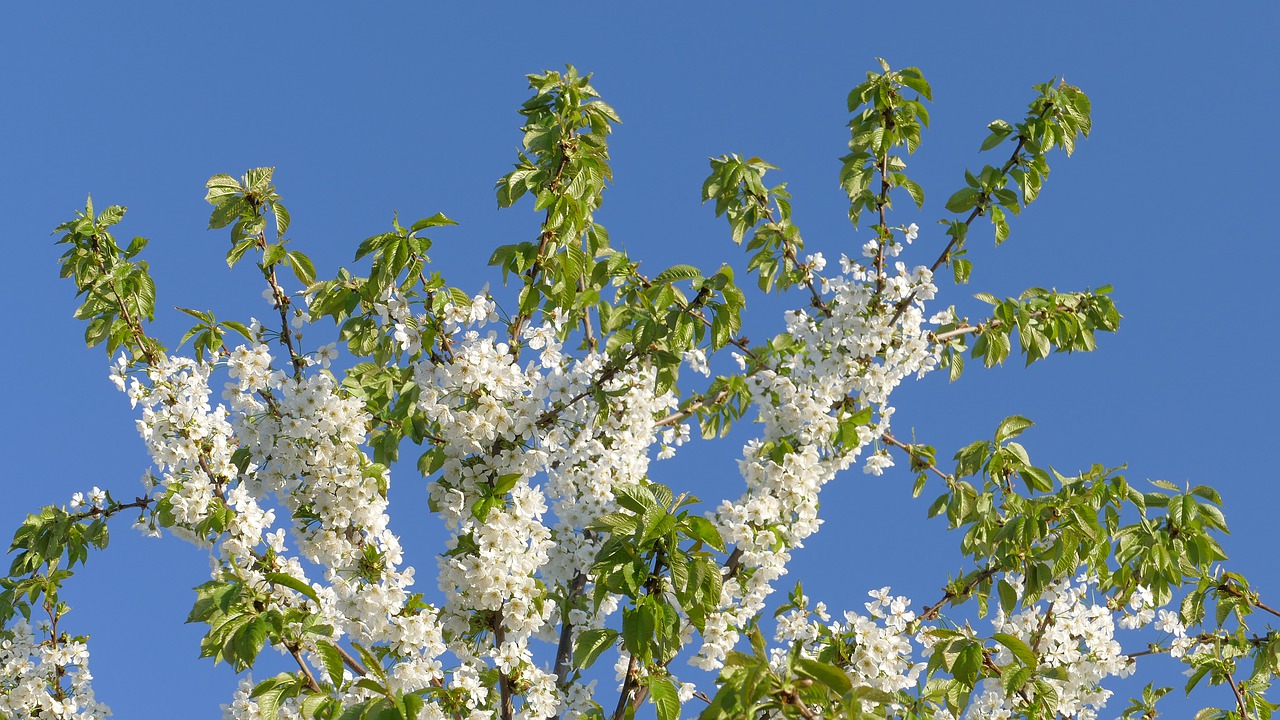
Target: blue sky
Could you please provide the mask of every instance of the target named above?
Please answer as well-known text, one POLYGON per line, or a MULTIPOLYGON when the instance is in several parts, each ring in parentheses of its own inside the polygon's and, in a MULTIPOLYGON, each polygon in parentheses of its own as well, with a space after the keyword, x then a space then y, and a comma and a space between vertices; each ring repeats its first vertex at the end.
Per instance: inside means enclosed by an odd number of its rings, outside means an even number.
MULTIPOLYGON (((899 207, 901 221, 921 224, 919 263, 933 260, 942 201, 962 183, 962 169, 993 161, 976 153, 990 119, 1019 119, 1035 84, 1060 75, 1091 95, 1095 133, 1070 160, 1057 156, 1043 196, 1013 224, 1012 240, 995 251, 985 228, 974 236, 972 285, 944 288, 939 302, 980 314, 972 292, 1014 295, 1032 284, 1069 290, 1111 283, 1125 322, 1093 355, 1057 356, 1030 368, 973 369, 951 386, 940 373, 897 393, 896 433, 933 443, 944 458, 1016 412, 1039 423, 1025 438, 1034 460, 1069 473, 1095 463, 1129 466, 1129 477, 1214 484, 1225 498, 1232 566, 1248 574, 1267 598, 1280 599, 1273 518, 1280 496, 1272 461, 1280 385, 1268 374, 1280 345, 1273 330, 1277 146, 1271 138, 1280 92, 1273 38, 1280 14, 1269 2, 1019 4, 1000 11, 968 3, 705 3, 483 5, 280 3, 238 7, 177 3, 6 5, 0 11, 0 207, 5 216, 9 306, 0 373, 6 379, 0 531, 7 535, 28 511, 98 485, 131 498, 147 460, 126 399, 107 382, 107 357, 84 348, 71 285, 58 279, 51 230, 93 195, 96 203, 130 206, 119 236, 145 235, 160 293, 156 333, 175 342, 185 327, 172 306, 204 308, 231 319, 267 312, 252 272, 225 268, 226 232, 208 232, 203 183, 211 174, 270 164, 293 219, 290 235, 325 275, 347 265, 359 240, 388 228, 393 210, 410 219, 443 212, 461 223, 438 233, 433 259, 452 284, 475 289, 498 278, 484 265, 494 245, 530 239, 538 222, 527 203, 499 213, 491 189, 515 158, 526 73, 577 64, 623 117, 611 145, 616 178, 598 218, 630 253, 656 267, 687 261, 708 268, 743 259, 698 193, 709 156, 733 151, 777 164, 795 197, 795 218, 812 250, 853 253, 867 237, 849 227, 835 175, 847 140, 845 95, 882 56, 895 66, 918 65, 934 86, 933 126, 908 168, 930 197, 923 214, 899 207)), ((69 589, 73 626, 89 633, 99 696, 122 717, 217 717, 235 682, 229 669, 197 660, 199 628, 181 624, 208 569, 203 554, 176 540, 147 541, 120 524, 108 554, 94 558, 69 589)), ((812 596, 836 608, 860 608, 866 590, 888 584, 926 604, 958 564, 957 539, 923 518, 927 501, 910 501, 906 470, 874 479, 856 472, 835 481, 822 497, 826 526, 792 566, 812 596)), ((737 495, 736 443, 696 445, 653 471, 674 486, 695 479, 705 501, 737 495)), ((433 529, 418 473, 406 466, 394 475, 395 526, 405 537, 426 589, 434 588, 433 529)), ((757 337, 780 328, 779 304, 759 299, 748 307, 757 337)))

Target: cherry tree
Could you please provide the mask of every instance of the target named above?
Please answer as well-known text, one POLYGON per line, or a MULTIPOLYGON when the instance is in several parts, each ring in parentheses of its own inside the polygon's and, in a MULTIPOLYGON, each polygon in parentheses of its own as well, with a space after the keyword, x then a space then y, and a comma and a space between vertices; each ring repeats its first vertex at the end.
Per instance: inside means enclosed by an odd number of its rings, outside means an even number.
MULTIPOLYGON (((110 714, 92 688, 84 629, 68 626, 62 583, 107 542, 113 517, 134 517, 141 532, 180 538, 208 550, 214 570, 197 591, 189 619, 208 626, 199 653, 245 673, 224 718, 630 718, 648 704, 659 718, 1095 718, 1111 702, 1113 680, 1142 672, 1144 656, 1169 655, 1188 666, 1186 689, 1225 684, 1234 702, 1197 718, 1270 718, 1266 694, 1280 658, 1280 638, 1265 622, 1279 613, 1222 563, 1225 520, 1213 488, 1131 484, 1116 470, 1096 466, 1072 477, 1035 465, 1017 438, 1033 423, 1015 415, 944 462, 933 447, 894 433, 894 389, 937 370, 959 381, 967 359, 992 367, 1017 354, 1030 364, 1060 353, 1089 352, 1121 323, 1108 286, 1069 292, 1033 288, 1008 299, 980 293, 990 315, 963 318, 944 297, 971 277, 970 230, 990 225, 997 245, 1010 238, 1010 221, 1039 196, 1057 152, 1069 155, 1091 129, 1088 97, 1063 81, 1038 85, 1021 121, 993 120, 980 150, 994 155, 944 202, 938 235, 893 220, 894 202, 925 207, 925 190, 905 172, 929 122, 930 86, 917 68, 893 70, 884 62, 849 94, 850 139, 839 177, 861 246, 806 248, 785 185, 765 182, 775 168, 757 157, 714 157, 701 193, 749 256, 747 290, 789 298, 784 332, 758 343, 742 335, 747 293, 728 263, 712 271, 681 263, 647 274, 593 218, 612 178, 607 140, 618 116, 576 69, 530 75, 521 153, 495 190, 502 208, 529 201, 544 217, 535 240, 496 247, 491 259, 509 292, 455 286, 427 268, 431 234, 454 223, 441 213, 368 237, 354 252, 368 272, 319 279, 308 255, 288 243, 289 216, 268 167, 209 178, 210 228, 229 231, 228 266, 252 261, 265 285, 271 316, 234 322, 184 308, 196 323, 172 352, 147 329, 158 300, 139 239, 115 240, 124 207, 86 208, 58 228, 63 276, 76 283, 87 345, 104 345, 112 359, 110 378, 138 412, 138 430, 153 462, 141 495, 95 488, 30 516, 15 534, 0 603, 0 716, 90 718, 110 714), (969 569, 922 603, 881 588, 851 608, 830 608, 783 583, 793 552, 818 531, 821 488, 843 471, 878 474, 905 463, 932 517, 956 530, 969 569), (391 465, 414 459, 450 538, 438 556, 432 592, 389 528, 391 465), (662 464, 695 432, 713 439, 750 420, 752 437, 725 464, 742 475, 740 495, 710 502, 665 479, 662 464), (254 682, 247 673, 268 645, 292 659, 293 670, 254 682), (1127 642, 1136 628, 1155 628, 1157 642, 1127 642), (616 688, 590 668, 614 665, 616 688)), ((1120 713, 1150 719, 1167 688, 1157 678, 1120 713)))

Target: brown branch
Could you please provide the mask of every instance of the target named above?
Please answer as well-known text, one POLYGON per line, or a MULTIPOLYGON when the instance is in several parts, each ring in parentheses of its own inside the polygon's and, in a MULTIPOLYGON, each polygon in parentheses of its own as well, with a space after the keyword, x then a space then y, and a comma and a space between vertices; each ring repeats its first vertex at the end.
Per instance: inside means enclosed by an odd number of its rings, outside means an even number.
POLYGON ((625 717, 625 712, 627 708, 630 695, 634 688, 637 662, 635 655, 631 655, 626 672, 623 687, 616 707, 613 716, 613 720, 623 720, 625 717))
MULTIPOLYGON (((295 660, 306 679, 310 689, 320 693, 321 689, 310 670, 307 666, 296 644, 291 644, 286 646, 291 655, 295 660)), ((339 678, 334 679, 335 684, 339 683, 339 678)))
POLYGON ((587 578, 585 574, 580 572, 575 574, 562 606, 562 628, 557 648, 554 670, 559 686, 562 690, 568 686, 568 676, 573 653, 573 625, 569 618, 569 614, 574 601, 584 590, 587 578))
POLYGON ((133 508, 144 509, 148 507, 153 503, 155 499, 148 496, 142 496, 129 503, 122 503, 106 508, 93 507, 88 510, 77 513, 69 513, 69 519, 77 522, 91 517, 104 519, 112 517, 120 511, 133 508))
POLYGON ((990 327, 991 328, 999 327, 1001 323, 999 319, 993 319, 988 323, 983 323, 976 326, 970 325, 964 325, 942 333, 933 334, 932 340, 936 343, 944 343, 956 337, 967 334, 977 334, 990 327))
MULTIPOLYGON (((555 235, 549 228, 553 216, 554 205, 546 210, 538 248, 533 262, 526 273, 527 280, 525 288, 534 288, 543 270, 543 255, 549 243, 555 239, 555 235)), ((509 335, 512 354, 518 359, 521 346, 520 334, 524 324, 529 320, 531 313, 518 313, 509 326, 509 335)), ((553 192, 559 188, 563 173, 568 163, 570 142, 562 139, 559 143, 560 157, 554 174, 547 187, 553 192)))
POLYGON ((781 699, 784 705, 790 705, 796 708, 800 715, 808 720, 818 720, 819 716, 809 709, 797 693, 793 691, 782 695, 781 699))
POLYGON ((978 573, 963 587, 958 591, 951 589, 944 589, 944 596, 933 605, 924 607, 921 613, 915 621, 917 625, 922 621, 935 619, 942 608, 947 602, 966 596, 978 585, 994 576, 1001 569, 997 566, 992 565, 978 573))
POLYGON ((1034 640, 1031 647, 1032 651, 1038 655, 1040 645, 1043 641, 1044 635, 1050 623, 1053 619, 1053 612, 1055 603, 1051 601, 1048 609, 1041 618, 1034 635, 1034 640))
MULTIPOLYGON (((286 347, 294 370, 293 374, 295 379, 301 379, 303 370, 307 365, 307 360, 296 352, 293 342, 288 314, 288 310, 291 304, 288 296, 278 282, 275 270, 276 263, 264 266, 259 266, 272 291, 275 304, 279 311, 281 322, 280 342, 286 347)), ((258 235, 258 247, 265 253, 267 247, 265 232, 258 235)))
POLYGON ((731 393, 725 389, 708 398, 706 397, 690 402, 685 408, 673 412, 657 421, 655 425, 659 427, 678 423, 693 416, 700 410, 707 407, 713 407, 725 401, 731 393))
POLYGON ((339 645, 336 643, 330 643, 336 649, 345 665, 349 668, 357 675, 362 677, 368 675, 368 670, 361 665, 358 661, 339 645))
POLYGON ((1250 720, 1246 707, 1245 700, 1231 673, 1227 673, 1225 678, 1235 697, 1240 713, 1241 720, 1250 720))
POLYGON ((1249 605, 1269 613, 1280 618, 1280 612, 1264 603, 1259 598, 1258 593, 1243 590, 1235 585, 1229 580, 1222 582, 1218 587, 1219 591, 1238 598, 1244 599, 1249 605))
MULTIPOLYGON (((884 268, 885 248, 888 238, 886 211, 890 187, 887 175, 888 171, 887 166, 888 156, 887 151, 878 164, 878 168, 881 178, 881 191, 877 203, 879 222, 877 226, 878 233, 877 244, 877 250, 875 259, 876 279, 874 297, 878 299, 882 295, 884 288, 884 268)), ((886 125, 892 124, 892 110, 886 109, 885 113, 886 125)))
POLYGON ((1275 616, 1280 617, 1280 611, 1279 611, 1264 604, 1259 600, 1253 602, 1254 606, 1275 616))
MULTIPOLYGON (((1124 656, 1132 659, 1145 656, 1157 655, 1169 652, 1172 648, 1162 648, 1153 642, 1147 650, 1128 653, 1124 656)), ((1192 638, 1197 644, 1205 644, 1221 642, 1229 638, 1211 633, 1202 633, 1192 638)), ((1272 641, 1271 635, 1255 635, 1245 639, 1246 643, 1254 648, 1258 648, 1272 641)))
MULTIPOLYGON (((512 720, 515 712, 511 678, 505 671, 499 671, 499 686, 501 701, 501 717, 505 720, 512 720)), ((498 611, 491 616, 491 629, 494 634, 495 648, 501 651, 501 647, 505 642, 505 633, 502 625, 503 621, 502 612, 498 611)))
MULTIPOLYGON (((49 635, 52 647, 56 652, 59 644, 57 626, 60 615, 56 612, 57 608, 46 593, 44 600, 44 607, 50 619, 49 635)), ((62 687, 62 678, 66 673, 65 665, 57 662, 54 667, 53 687, 55 699, 62 700, 66 697, 62 687)))
POLYGON ((936 475, 949 483, 954 480, 954 476, 940 470, 933 462, 926 459, 921 455, 916 452, 913 445, 905 443, 897 439, 891 433, 887 432, 880 437, 885 443, 903 450, 909 455, 913 462, 922 466, 936 475))
MULTIPOLYGON (((935 273, 942 265, 946 263, 960 239, 958 236, 953 236, 929 269, 935 273)), ((1001 175, 1005 174, 1017 164, 1018 157, 1025 145, 1026 139, 1020 135, 1013 151, 1001 170, 1001 175)), ((895 305, 895 311, 890 321, 891 326, 896 322, 915 299, 916 293, 914 291, 895 305)), ((962 223, 967 229, 982 212, 982 204, 980 203, 962 223)), ((1046 106, 1041 112, 1040 117, 1044 117, 1048 112, 1050 106, 1046 106)))

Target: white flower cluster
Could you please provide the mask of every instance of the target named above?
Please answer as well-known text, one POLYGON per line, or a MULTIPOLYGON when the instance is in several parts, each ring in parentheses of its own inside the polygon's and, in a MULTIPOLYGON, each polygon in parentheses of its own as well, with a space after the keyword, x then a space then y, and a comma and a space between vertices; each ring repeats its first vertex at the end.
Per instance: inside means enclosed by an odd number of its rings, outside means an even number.
MULTIPOLYGON (((543 399, 534 394, 541 374, 531 366, 522 371, 508 345, 472 330, 454 344, 452 361, 437 364, 425 359, 415 369, 415 378, 421 391, 417 409, 440 425, 445 456, 441 478, 430 486, 431 503, 453 533, 447 554, 440 558, 439 584, 447 597, 442 617, 446 627, 454 635, 466 635, 474 612, 501 612, 504 630, 516 635, 506 638, 522 651, 529 636, 544 624, 546 609, 538 601, 537 569, 546 561, 551 531, 540 522, 547 509, 543 492, 528 481, 543 466, 544 450, 529 446, 536 423, 543 410, 543 399), (491 497, 495 484, 509 483, 511 504, 503 496, 477 512, 477 505, 491 497)), ((495 660, 500 648, 489 649, 495 660)))
MULTIPOLYGON (((1112 612, 1105 606, 1087 602, 1086 597, 1094 583, 1091 579, 1079 578, 1076 585, 1064 579, 1047 588, 1039 600, 1011 616, 1000 613, 992 620, 996 632, 1010 634, 1020 639, 1038 655, 1040 668, 1062 668, 1067 679, 1043 678, 1057 692, 1057 705, 1049 711, 1055 716, 1093 720, 1113 693, 1101 687, 1101 682, 1111 676, 1126 677, 1134 671, 1134 665, 1124 653, 1114 637, 1116 623, 1112 612)), ((966 712, 965 718, 999 720, 1014 717, 1022 699, 1016 694, 1007 694, 999 678, 991 678, 981 682, 976 696, 966 712)), ((995 664, 1002 667, 1019 666, 1014 654, 1001 645, 992 657, 995 664)))
MULTIPOLYGON (((387 643, 398 653, 399 662, 391 668, 391 676, 403 689, 418 689, 441 677, 436 658, 445 652, 442 632, 432 612, 404 612, 414 574, 413 567, 402 568, 402 549, 398 538, 390 531, 387 510, 388 470, 371 462, 361 449, 371 418, 358 398, 343 395, 327 372, 296 378, 272 370, 267 346, 237 347, 228 360, 234 382, 227 386, 238 443, 249 450, 252 470, 228 497, 236 502, 236 521, 254 525, 259 533, 272 523, 270 510, 259 518, 241 505, 242 496, 274 496, 294 520, 293 533, 302 557, 325 568, 327 585, 318 588, 321 615, 340 633, 350 634, 358 643, 387 643)), ((300 564, 277 557, 275 572, 286 572, 305 582, 300 564)), ((247 557, 255 544, 233 546, 231 557, 247 557)), ((241 572, 251 581, 258 580, 258 573, 246 563, 241 572)), ((222 543, 225 551, 237 534, 222 543)))
MULTIPOLYGON (((579 575, 586 575, 600 544, 582 530, 599 516, 615 509, 614 486, 643 479, 648 469, 648 449, 657 442, 679 443, 687 429, 657 430, 655 420, 675 408, 674 395, 654 396, 654 371, 638 367, 607 369, 605 355, 592 354, 568 364, 561 353, 558 321, 523 328, 526 347, 540 351, 539 360, 520 366, 511 347, 492 333, 479 332, 492 316, 492 302, 478 296, 469 308, 446 307, 446 329, 456 335, 448 361, 421 360, 414 370, 420 393, 417 409, 439 425, 444 459, 439 479, 430 486, 430 500, 453 533, 448 553, 440 559, 439 585, 447 597, 441 616, 449 635, 467 636, 476 613, 499 613, 503 640, 479 652, 504 671, 534 683, 525 712, 536 718, 539 706, 553 716, 559 707, 566 717, 585 711, 591 697, 580 693, 555 701, 555 679, 532 665, 529 639, 553 631, 560 610, 547 593, 557 588, 562 596, 579 575), (610 397, 609 412, 602 414, 589 398, 596 384, 610 397), (554 502, 555 528, 543 524, 548 497, 554 502), (546 491, 530 483, 537 473, 547 473, 546 491), (505 482, 511 489, 495 502, 492 488, 505 482), (541 691, 548 699, 543 708, 532 700, 541 691)), ((616 603, 607 600, 600 614, 574 610, 570 619, 578 629, 601 625, 616 603)))
POLYGON ((95 485, 88 494, 87 503, 84 493, 78 492, 74 493, 69 504, 72 510, 80 511, 88 509, 101 509, 105 507, 107 498, 105 492, 95 485))
MULTIPOLYGON (((401 568, 400 542, 388 529, 386 493, 389 480, 386 469, 372 463, 361 450, 370 418, 359 399, 343 396, 327 372, 297 379, 272 368, 272 357, 266 346, 237 347, 226 359, 231 381, 224 395, 232 408, 210 407, 208 379, 213 367, 183 358, 163 358, 149 369, 147 385, 134 378, 127 390, 132 401, 144 407, 139 429, 161 474, 162 502, 172 510, 175 534, 204 545, 208 539, 196 529, 218 505, 230 510, 228 525, 216 548, 220 559, 212 573, 218 578, 229 572, 259 590, 273 589, 272 600, 283 605, 307 602, 293 591, 266 583, 265 572, 285 573, 307 583, 300 559, 284 555, 284 530, 272 531, 276 511, 261 504, 271 497, 293 517, 293 533, 302 556, 326 569, 326 586, 314 585, 321 603, 314 610, 335 629, 335 639, 347 633, 363 644, 386 643, 397 655, 389 675, 401 689, 419 689, 442 677, 437 657, 445 651, 442 631, 433 611, 406 612, 413 568, 401 568), (249 463, 243 476, 231 460, 237 447, 249 450, 249 463), (257 552, 264 544, 276 552, 271 556, 257 552), (269 556, 275 565, 262 566, 269 556)), ((124 386, 123 374, 113 369, 113 381, 124 386)))
MULTIPOLYGON (((937 293, 928 267, 909 271, 899 262, 894 275, 879 276, 884 291, 876 294, 876 273, 842 257, 843 276, 821 279, 830 316, 812 317, 802 311, 787 313, 788 333, 798 351, 785 356, 777 367, 759 370, 747 379, 764 426, 762 437, 746 444, 739 466, 748 490, 738 501, 721 503, 715 518, 725 539, 740 550, 741 573, 723 585, 721 612, 709 618, 703 645, 693 664, 706 669, 716 669, 738 640, 740 629, 762 609, 776 579, 785 573, 790 551, 819 529, 818 494, 823 485, 857 459, 864 447, 887 431, 894 409, 886 404, 890 394, 905 377, 925 374, 937 366, 937 354, 929 345, 922 304, 937 293), (876 421, 855 428, 856 442, 838 445, 835 440, 841 420, 868 406, 876 410, 876 421), (898 304, 907 303, 900 317, 892 322, 898 304), (849 409, 847 399, 854 397, 857 407, 849 409)), ((891 462, 887 455, 878 453, 869 456, 864 469, 878 476, 891 462)))
POLYGON ((0 718, 45 717, 69 720, 91 720, 111 715, 110 708, 96 700, 91 685, 92 676, 88 669, 88 650, 84 643, 64 638, 56 643, 50 638, 37 643, 35 632, 27 621, 19 619, 8 628, 0 641, 0 718), (50 683, 50 678, 57 678, 56 690, 50 683))
MULTIPOLYGON (((127 390, 131 403, 142 406, 142 417, 137 422, 139 432, 146 443, 152 461, 160 472, 159 485, 175 520, 172 532, 202 546, 209 540, 195 530, 218 505, 214 498, 226 500, 226 484, 239 474, 231 460, 236 443, 226 408, 220 405, 214 408, 210 405, 209 377, 214 367, 186 358, 164 356, 148 369, 149 384, 142 384, 135 375, 127 390)), ((242 541, 250 547, 257 544, 259 528, 241 525, 235 529, 249 534, 242 541)), ((267 517, 249 497, 238 498, 240 506, 259 517, 267 517)))
POLYGON ((927 663, 912 663, 913 648, 905 630, 916 617, 914 612, 909 610, 910 602, 905 596, 891 596, 889 586, 868 593, 874 600, 863 604, 869 614, 865 616, 849 611, 844 612, 845 624, 837 623, 830 627, 835 634, 851 633, 855 641, 854 649, 850 657, 851 666, 850 673, 855 685, 872 687, 887 693, 913 688, 927 663))
POLYGON ((1153 594, 1148 587, 1138 586, 1130 596, 1124 616, 1119 620, 1120 627, 1127 629, 1136 629, 1148 626, 1155 620, 1154 626, 1157 630, 1170 636, 1169 655, 1174 658, 1182 658, 1196 644, 1194 639, 1188 637, 1185 628, 1176 612, 1163 609, 1156 610, 1153 594))
POLYGON ((790 646, 799 645, 801 654, 806 657, 815 657, 823 645, 835 643, 841 646, 843 655, 848 657, 848 673, 854 687, 867 687, 890 693, 914 687, 928 663, 912 662, 913 646, 906 629, 916 616, 909 608, 911 603, 905 596, 891 596, 889 586, 867 593, 873 600, 864 604, 868 615, 847 611, 843 613, 843 621, 831 622, 825 603, 818 602, 811 611, 804 596, 798 598, 797 607, 779 616, 774 638, 781 645, 770 649, 770 661, 780 671, 786 664, 790 646))

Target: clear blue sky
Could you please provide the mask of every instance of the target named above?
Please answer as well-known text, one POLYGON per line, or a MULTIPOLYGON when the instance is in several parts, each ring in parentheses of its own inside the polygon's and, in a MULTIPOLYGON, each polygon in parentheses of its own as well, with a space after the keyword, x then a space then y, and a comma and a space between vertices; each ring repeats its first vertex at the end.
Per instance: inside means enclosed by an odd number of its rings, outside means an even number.
MULTIPOLYGON (((1106 2, 993 5, 966 3, 478 3, 465 10, 429 9, 425 3, 93 4, 8 3, 0 11, 0 209, 4 214, 8 309, 0 371, 6 379, 0 531, 6 538, 28 511, 98 485, 132 498, 147 460, 127 401, 107 380, 107 357, 84 348, 70 283, 58 280, 52 230, 94 194, 95 203, 129 205, 120 236, 145 235, 160 294, 159 334, 176 341, 183 325, 173 306, 207 308, 228 319, 266 312, 251 271, 225 268, 226 233, 207 231, 203 181, 213 174, 269 164, 294 219, 290 234, 325 275, 350 262, 358 240, 388 228, 393 209, 412 219, 442 211, 462 224, 437 233, 436 264, 452 284, 475 289, 496 277, 483 265, 494 244, 530 239, 538 221, 527 204, 498 213, 491 186, 514 160, 526 73, 572 64, 596 74, 595 85, 624 118, 612 144, 616 181, 599 216, 618 244, 655 266, 687 261, 711 268, 742 257, 698 195, 708 155, 757 154, 780 167, 795 196, 795 217, 811 249, 852 253, 867 237, 851 232, 836 175, 847 138, 845 96, 879 57, 921 68, 934 87, 933 127, 909 167, 930 196, 921 224, 922 263, 938 252, 941 203, 961 182, 990 120, 1019 118, 1035 84, 1061 74, 1093 98, 1095 135, 1069 160, 1058 157, 1042 197, 1014 223, 1012 240, 994 252, 983 228, 971 245, 976 268, 969 288, 944 287, 941 301, 978 313, 972 292, 1014 294, 1032 284, 1070 290, 1112 282, 1124 323, 1093 355, 1054 357, 1029 369, 972 370, 953 386, 940 374, 898 393, 895 431, 935 444, 944 458, 1016 411, 1039 423, 1025 438, 1034 460, 1070 473, 1094 462, 1129 465, 1130 478, 1214 483, 1225 497, 1232 564, 1250 575, 1266 598, 1280 599, 1274 518, 1280 497, 1273 461, 1280 387, 1271 374, 1279 344, 1273 326, 1277 144, 1273 141, 1280 63, 1273 42, 1280 15, 1271 2, 1106 2)), ((197 660, 200 628, 181 624, 208 569, 203 554, 176 540, 147 541, 120 524, 108 554, 93 558, 68 591, 74 628, 89 632, 98 694, 121 718, 215 717, 236 683, 228 667, 197 660)), ((866 590, 887 584, 925 604, 960 563, 955 544, 910 496, 904 470, 875 479, 855 472, 830 485, 822 501, 827 525, 792 565, 812 596, 840 609, 861 607, 866 590)), ((434 590, 434 530, 418 473, 406 466, 394 476, 395 519, 427 590, 434 590)), ((656 478, 677 485, 695 477, 705 501, 737 494, 736 443, 702 447, 654 468, 656 478)), ((780 326, 775 305, 756 302, 758 336, 780 326)))

